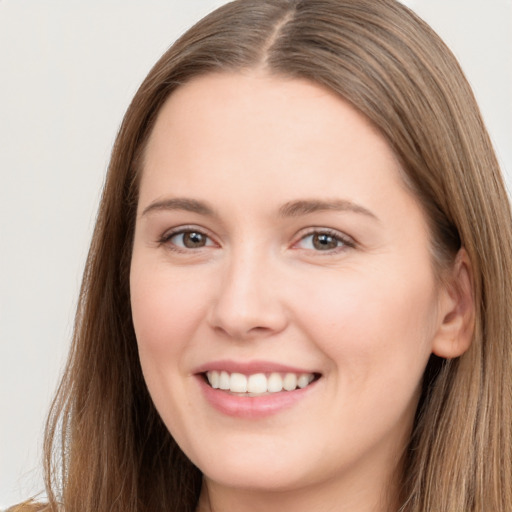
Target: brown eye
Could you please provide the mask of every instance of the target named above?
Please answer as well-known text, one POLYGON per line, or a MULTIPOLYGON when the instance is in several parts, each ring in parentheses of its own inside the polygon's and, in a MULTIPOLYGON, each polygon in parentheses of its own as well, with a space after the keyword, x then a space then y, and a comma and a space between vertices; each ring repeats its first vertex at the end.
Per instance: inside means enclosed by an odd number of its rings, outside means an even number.
POLYGON ((198 231, 190 230, 188 231, 183 231, 176 233, 171 236, 167 238, 167 241, 178 248, 185 249, 196 249, 205 247, 213 244, 209 237, 203 233, 198 231))
POLYGON ((295 247, 297 248, 310 250, 316 252, 327 252, 332 251, 336 252, 350 248, 355 248, 355 243, 351 238, 338 231, 325 230, 319 229, 318 231, 309 233, 301 238, 297 243, 295 247))
POLYGON ((335 237, 329 234, 322 233, 312 234, 312 244, 315 249, 320 251, 325 250, 331 250, 336 248, 340 245, 340 241, 335 237))
POLYGON ((205 246, 206 244, 207 237, 201 233, 197 232, 187 232, 183 234, 183 245, 188 248, 196 248, 205 246))

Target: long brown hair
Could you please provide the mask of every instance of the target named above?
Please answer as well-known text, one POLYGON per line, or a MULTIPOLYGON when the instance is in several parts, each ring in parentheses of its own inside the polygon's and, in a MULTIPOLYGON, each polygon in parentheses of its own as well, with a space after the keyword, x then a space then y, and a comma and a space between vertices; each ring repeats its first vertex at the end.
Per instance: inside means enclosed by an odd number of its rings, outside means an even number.
POLYGON ((471 348, 459 359, 446 361, 433 357, 428 365, 412 438, 405 455, 400 498, 403 512, 507 512, 512 505, 512 224, 507 196, 494 153, 473 95, 454 57, 432 30, 408 9, 394 0, 238 0, 213 12, 181 37, 160 59, 141 86, 128 109, 114 147, 81 289, 73 342, 66 371, 49 417, 45 442, 48 510, 57 511, 60 503, 67 512, 117 511, 122 512, 194 511, 199 493, 202 475, 183 454, 159 418, 143 381, 131 319, 128 275, 143 150, 159 110, 173 90, 200 74, 260 67, 275 75, 306 78, 332 89, 365 115, 382 133, 402 163, 404 179, 416 195, 430 222, 434 262, 442 268, 461 245, 471 259, 477 322, 471 348))

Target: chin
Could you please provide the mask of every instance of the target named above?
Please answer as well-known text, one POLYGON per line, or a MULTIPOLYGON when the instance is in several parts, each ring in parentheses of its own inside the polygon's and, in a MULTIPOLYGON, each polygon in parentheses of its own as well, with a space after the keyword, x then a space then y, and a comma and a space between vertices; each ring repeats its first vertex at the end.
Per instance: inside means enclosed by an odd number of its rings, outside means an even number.
POLYGON ((279 441, 265 445, 255 443, 251 445, 246 443, 238 442, 233 442, 225 455, 219 456, 220 450, 195 462, 207 480, 223 487, 254 492, 287 492, 305 488, 335 478, 336 473, 341 469, 336 461, 330 460, 325 453, 319 455, 318 451, 298 450, 296 442, 291 446, 279 446, 279 441))
POLYGON ((311 476, 300 474, 295 469, 285 468, 276 468, 275 465, 269 464, 262 465, 260 464, 256 467, 245 464, 230 465, 228 464, 221 467, 207 467, 203 473, 207 480, 214 482, 218 485, 236 489, 242 489, 247 491, 284 492, 293 490, 303 486, 305 482, 311 483, 311 476))

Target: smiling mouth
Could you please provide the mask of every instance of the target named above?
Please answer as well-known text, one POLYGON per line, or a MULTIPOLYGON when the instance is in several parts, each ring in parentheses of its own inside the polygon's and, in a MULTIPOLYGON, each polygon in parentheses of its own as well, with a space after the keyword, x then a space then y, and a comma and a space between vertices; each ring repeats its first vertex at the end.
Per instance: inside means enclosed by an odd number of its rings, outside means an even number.
POLYGON ((262 396, 285 391, 287 392, 308 387, 311 383, 319 379, 321 375, 314 373, 296 373, 290 372, 282 373, 278 372, 266 373, 258 373, 247 375, 240 373, 214 370, 208 371, 203 374, 207 383, 213 388, 233 394, 251 397, 258 396, 262 396))

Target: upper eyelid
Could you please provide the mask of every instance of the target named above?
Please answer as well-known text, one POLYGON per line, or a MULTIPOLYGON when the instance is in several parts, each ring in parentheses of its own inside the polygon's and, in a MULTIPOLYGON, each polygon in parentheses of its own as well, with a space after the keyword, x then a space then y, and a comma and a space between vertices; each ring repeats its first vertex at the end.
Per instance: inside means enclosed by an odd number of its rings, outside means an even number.
POLYGON ((304 228, 298 232, 295 239, 294 244, 307 237, 316 234, 327 234, 335 237, 345 242, 348 242, 356 246, 357 241, 351 236, 337 229, 325 227, 320 227, 316 226, 314 227, 304 228))
POLYGON ((208 236, 210 236, 209 231, 199 226, 190 224, 192 225, 182 225, 167 229, 162 233, 162 237, 166 237, 185 232, 195 232, 193 231, 199 232, 208 236))

